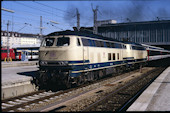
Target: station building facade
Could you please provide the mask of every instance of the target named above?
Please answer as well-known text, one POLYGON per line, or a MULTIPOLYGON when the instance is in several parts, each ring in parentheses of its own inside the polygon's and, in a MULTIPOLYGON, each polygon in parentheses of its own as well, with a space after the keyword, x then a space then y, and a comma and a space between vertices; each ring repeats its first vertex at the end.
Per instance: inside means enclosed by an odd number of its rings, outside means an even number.
MULTIPOLYGON (((13 48, 26 46, 30 47, 28 46, 32 47, 36 46, 40 46, 41 41, 39 37, 39 35, 33 34, 18 33, 16 32, 9 32, 8 37, 9 35, 9 48, 13 48)), ((7 47, 7 32, 5 31, 1 31, 1 47, 7 47)))

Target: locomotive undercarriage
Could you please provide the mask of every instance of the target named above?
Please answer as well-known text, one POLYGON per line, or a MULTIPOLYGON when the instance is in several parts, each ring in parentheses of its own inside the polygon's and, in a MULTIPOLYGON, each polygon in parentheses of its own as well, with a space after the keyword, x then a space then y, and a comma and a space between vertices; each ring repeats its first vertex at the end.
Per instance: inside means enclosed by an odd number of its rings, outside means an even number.
POLYGON ((141 67, 141 65, 145 65, 145 63, 137 63, 129 65, 128 64, 128 68, 127 65, 123 65, 115 67, 107 68, 98 70, 90 71, 89 71, 82 73, 77 77, 71 77, 69 76, 71 71, 69 69, 67 70, 61 70, 53 68, 40 68, 38 80, 38 82, 37 84, 39 85, 40 89, 63 89, 72 87, 74 85, 78 86, 84 84, 84 83, 94 81, 102 78, 106 76, 107 75, 118 75, 124 72, 125 72, 136 69, 141 67))
POLYGON ((39 74, 38 81, 37 83, 41 90, 42 89, 60 89, 67 88, 71 87, 71 77, 69 75, 69 70, 57 70, 54 68, 42 68, 42 69, 40 68, 39 74))

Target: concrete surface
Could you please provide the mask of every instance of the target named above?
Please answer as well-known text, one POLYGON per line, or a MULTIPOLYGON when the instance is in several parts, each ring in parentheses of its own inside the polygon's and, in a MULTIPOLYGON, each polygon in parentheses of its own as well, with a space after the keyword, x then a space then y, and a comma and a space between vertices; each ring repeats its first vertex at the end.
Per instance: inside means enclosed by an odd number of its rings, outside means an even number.
POLYGON ((160 74, 158 78, 143 92, 138 98, 127 110, 128 111, 170 111, 170 83, 169 85, 170 81, 170 67, 168 67, 164 72, 160 74))
POLYGON ((31 83, 32 79, 33 81, 33 76, 37 76, 35 74, 37 73, 38 67, 39 66, 35 65, 33 66, 23 66, 11 67, 1 68, 1 99, 4 99, 20 95, 27 93, 33 92, 33 91, 37 90, 34 84, 31 83))
POLYGON ((1 68, 12 67, 25 66, 38 65, 38 61, 11 61, 7 62, 1 61, 1 68))

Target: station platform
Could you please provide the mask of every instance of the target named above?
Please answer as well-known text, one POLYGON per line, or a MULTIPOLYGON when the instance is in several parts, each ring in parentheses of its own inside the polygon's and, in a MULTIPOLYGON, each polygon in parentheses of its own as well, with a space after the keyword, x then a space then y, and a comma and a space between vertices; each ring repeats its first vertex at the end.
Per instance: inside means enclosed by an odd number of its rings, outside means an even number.
POLYGON ((170 111, 170 66, 162 72, 151 84, 137 99, 127 110, 127 112, 130 111, 170 111))
POLYGON ((38 65, 38 61, 12 61, 6 62, 8 61, 4 62, 6 61, 1 61, 1 68, 11 67, 24 66, 38 65))
POLYGON ((36 86, 35 85, 32 81, 33 81, 33 77, 36 76, 36 75, 38 71, 38 65, 36 65, 37 61, 13 61, 8 63, 6 62, 1 62, 1 98, 2 100, 5 99, 21 95, 32 92, 37 90, 36 86))

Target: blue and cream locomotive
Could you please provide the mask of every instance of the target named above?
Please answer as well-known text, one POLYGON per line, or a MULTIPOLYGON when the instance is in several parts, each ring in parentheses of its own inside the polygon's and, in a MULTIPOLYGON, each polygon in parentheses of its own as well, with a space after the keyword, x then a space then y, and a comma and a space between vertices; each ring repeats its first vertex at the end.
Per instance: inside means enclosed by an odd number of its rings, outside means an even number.
POLYGON ((40 79, 44 82, 48 81, 49 82, 55 81, 56 84, 64 85, 70 88, 71 84, 75 84, 79 85, 87 81, 92 81, 100 78, 106 75, 119 72, 127 69, 127 67, 133 68, 140 65, 144 64, 147 60, 147 51, 142 45, 134 43, 127 43, 123 42, 97 35, 81 31, 64 31, 60 32, 55 32, 47 35, 42 42, 41 46, 39 50, 39 61, 40 75, 40 79))

